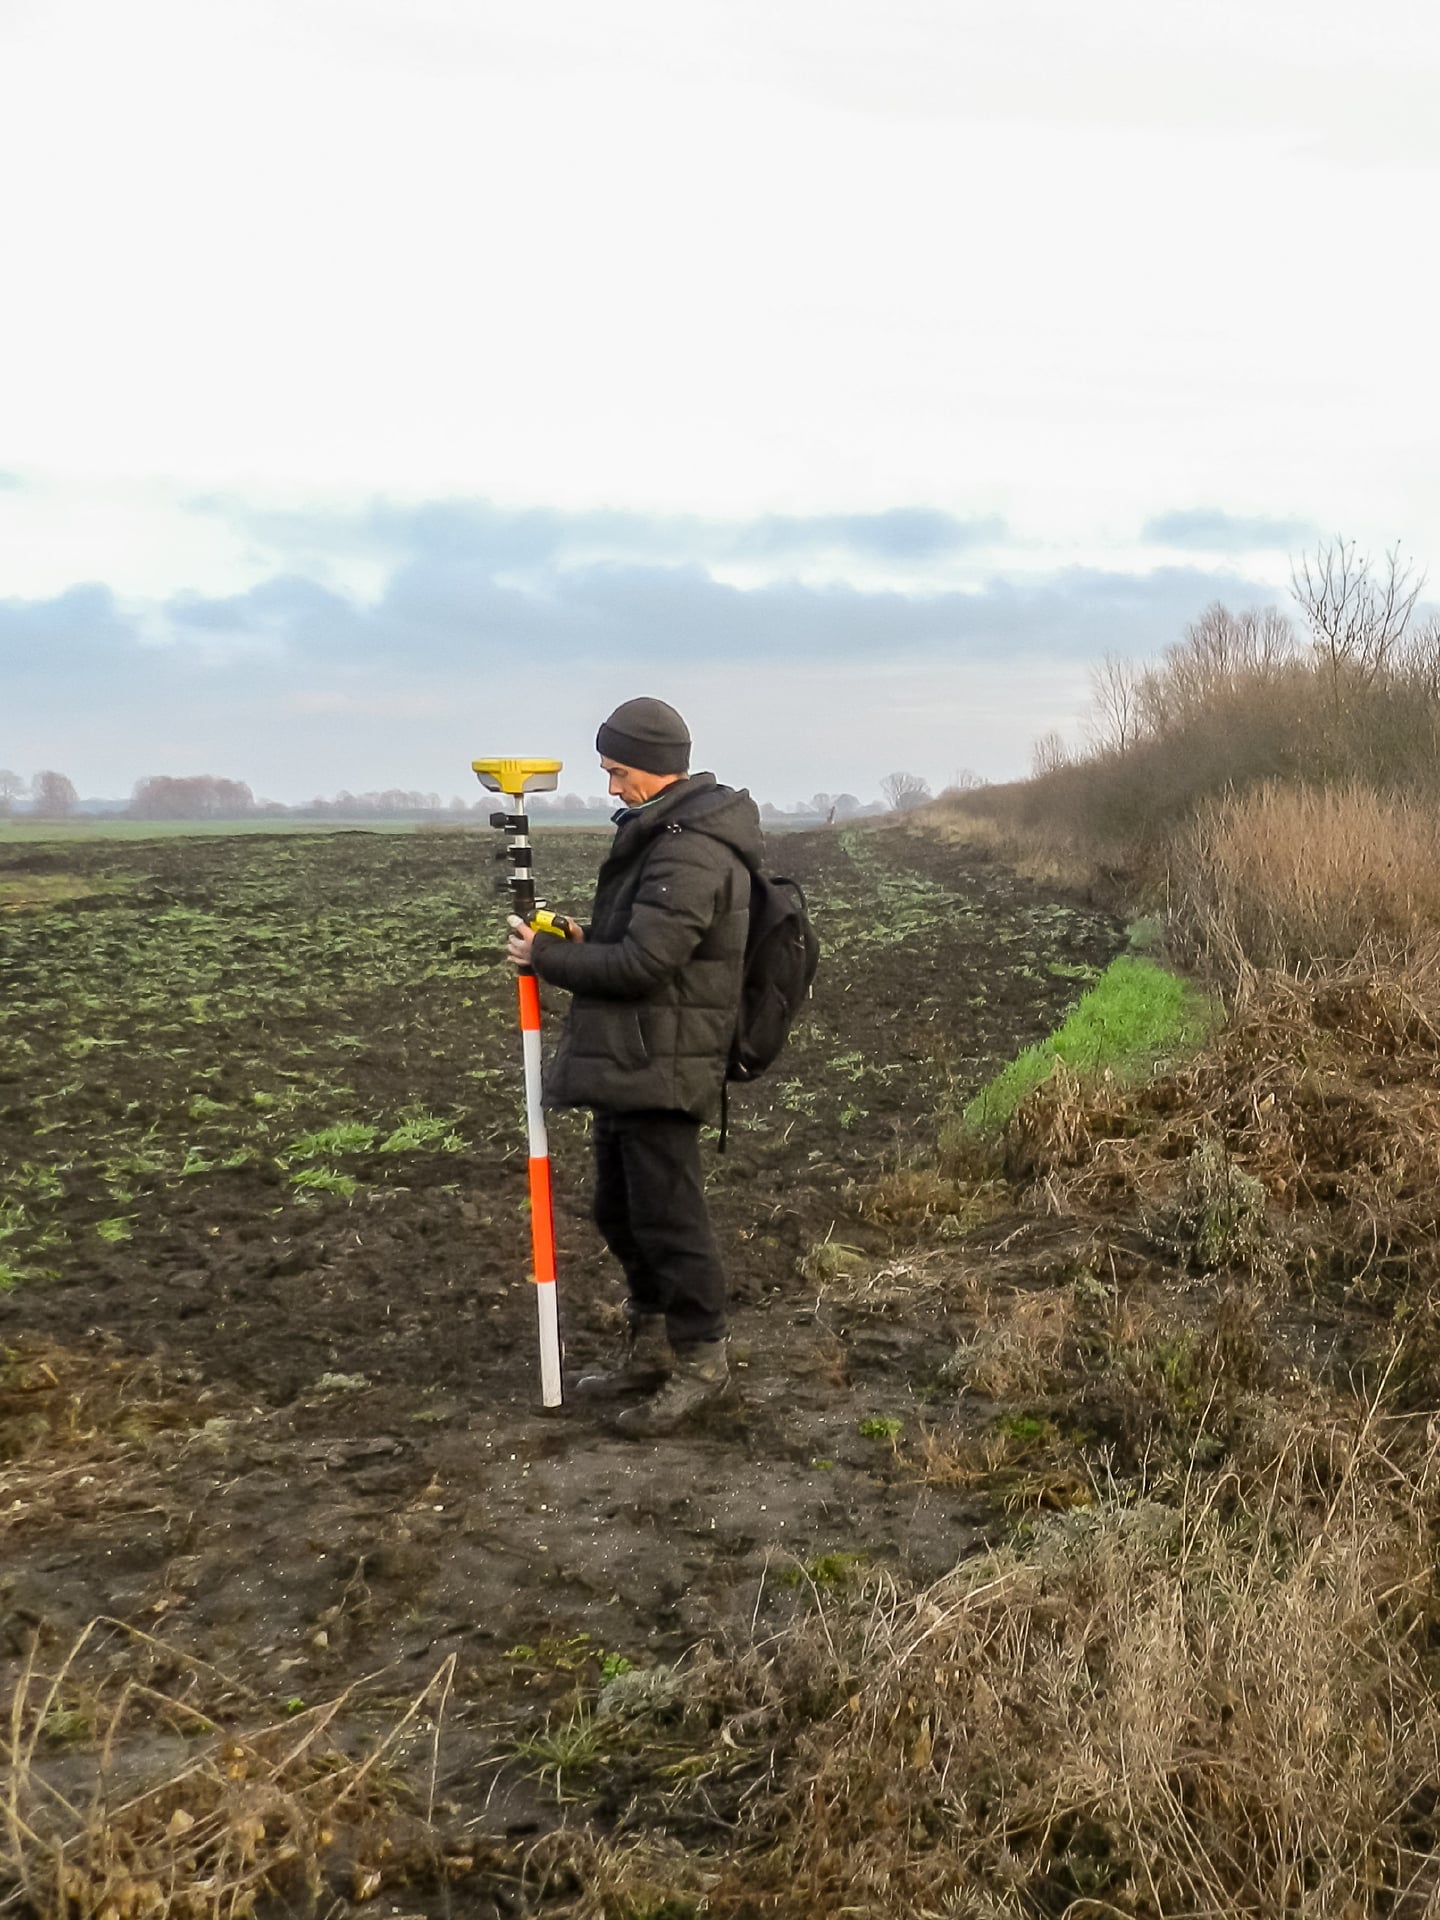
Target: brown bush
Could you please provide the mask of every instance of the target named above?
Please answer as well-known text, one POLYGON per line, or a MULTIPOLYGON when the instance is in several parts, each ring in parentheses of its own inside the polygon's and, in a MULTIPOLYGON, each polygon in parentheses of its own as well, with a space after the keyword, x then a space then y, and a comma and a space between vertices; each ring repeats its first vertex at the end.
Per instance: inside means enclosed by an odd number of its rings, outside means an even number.
POLYGON ((1167 1259, 1176 1257, 1176 1227, 1197 1153, 1212 1142, 1241 1186, 1258 1181, 1268 1202, 1270 1245, 1263 1244, 1264 1220, 1252 1220, 1228 1264, 1255 1272, 1287 1272, 1307 1288, 1326 1278, 1376 1300, 1385 1298, 1440 1324, 1440 936, 1431 936, 1397 960, 1370 954, 1304 981, 1277 969, 1252 974, 1231 1021, 1196 1058, 1140 1087, 1037 1088, 1008 1124, 1019 1144, 1011 1169, 1049 1208, 1101 1221, 1142 1217, 1167 1259))
POLYGON ((1055 865, 1072 881, 1077 870, 1112 890, 1117 879, 1158 894, 1166 881, 1166 850, 1206 806, 1271 782, 1327 787, 1361 784, 1387 795, 1440 799, 1440 621, 1409 626, 1414 599, 1392 557, 1389 574, 1375 575, 1351 548, 1341 546, 1310 564, 1309 585, 1325 589, 1318 603, 1299 595, 1310 629, 1308 645, 1277 609, 1237 613, 1214 605, 1153 665, 1141 667, 1108 658, 1096 672, 1089 750, 1071 755, 1054 736, 1038 743, 1033 780, 945 794, 929 813, 958 835, 978 841, 986 822, 1001 855, 1040 873, 1055 865))

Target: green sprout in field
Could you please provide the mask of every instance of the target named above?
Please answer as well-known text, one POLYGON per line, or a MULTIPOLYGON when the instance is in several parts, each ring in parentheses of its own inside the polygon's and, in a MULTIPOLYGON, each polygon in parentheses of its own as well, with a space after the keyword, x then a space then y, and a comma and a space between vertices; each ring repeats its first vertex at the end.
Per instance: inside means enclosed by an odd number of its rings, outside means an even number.
POLYGON ((372 1126, 357 1122, 337 1123, 324 1129, 301 1136, 292 1142, 286 1151, 290 1157, 305 1159, 325 1158, 338 1153, 366 1151, 374 1145, 377 1130, 372 1126))
POLYGON ((379 1151, 388 1154, 405 1152, 428 1148, 449 1152, 463 1149, 463 1140, 452 1131, 452 1123, 433 1114, 419 1113, 404 1118, 380 1145, 379 1151))
POLYGON ((534 1777, 541 1780, 553 1774, 556 1794, 563 1794, 566 1777, 592 1769, 604 1756, 607 1744, 605 1730, 598 1726, 592 1713, 582 1707, 569 1721, 557 1726, 548 1726, 541 1732, 516 1741, 514 1749, 517 1756, 534 1764, 534 1777))
POLYGON ((332 1168, 309 1167, 291 1175, 290 1185, 304 1192, 322 1192, 343 1197, 352 1196, 358 1189, 358 1182, 351 1176, 332 1168))
POLYGON ((810 1560, 787 1570, 781 1577, 784 1585, 798 1585, 807 1578, 817 1588, 838 1591, 861 1577, 869 1564, 869 1555, 863 1551, 834 1550, 817 1556, 810 1560))

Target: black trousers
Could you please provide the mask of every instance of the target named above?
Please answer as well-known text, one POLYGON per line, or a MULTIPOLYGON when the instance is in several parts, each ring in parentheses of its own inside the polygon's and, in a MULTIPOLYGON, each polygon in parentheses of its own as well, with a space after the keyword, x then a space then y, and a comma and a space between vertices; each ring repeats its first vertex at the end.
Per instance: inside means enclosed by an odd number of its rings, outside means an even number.
POLYGON ((596 1182, 594 1205, 595 1224, 626 1275, 629 1315, 664 1315, 671 1345, 680 1346, 724 1338, 726 1283, 705 1203, 699 1148, 699 1123, 683 1113, 663 1110, 624 1112, 596 1109, 594 1116, 596 1182))

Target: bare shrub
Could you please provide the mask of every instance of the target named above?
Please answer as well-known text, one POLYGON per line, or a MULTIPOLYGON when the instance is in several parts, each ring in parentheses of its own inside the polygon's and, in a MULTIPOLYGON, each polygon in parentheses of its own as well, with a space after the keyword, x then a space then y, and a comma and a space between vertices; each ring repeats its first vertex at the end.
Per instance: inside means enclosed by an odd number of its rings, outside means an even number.
MULTIPOLYGON (((1415 628, 1407 630, 1396 667, 1412 692, 1428 702, 1440 703, 1440 616, 1431 615, 1415 628)), ((3 793, 4 774, 0 774, 0 793, 3 793)))
POLYGON ((1412 621, 1420 582, 1395 552, 1374 567, 1350 543, 1336 542, 1296 565, 1294 583, 1311 644, 1276 606, 1239 611, 1214 604, 1148 667, 1108 657, 1095 669, 1088 752, 1067 756, 1054 738, 1037 744, 1031 779, 951 799, 945 818, 989 819, 999 831, 1002 855, 1036 864, 1036 850, 1064 849, 1070 872, 1101 891, 1160 897, 1169 844, 1205 806, 1271 782, 1342 786, 1358 782, 1382 792, 1440 798, 1440 620, 1412 621))
POLYGON ((1249 696, 1277 681, 1299 655, 1297 635, 1288 619, 1274 607, 1235 613, 1216 602, 1187 630, 1182 640, 1166 650, 1159 664, 1138 677, 1136 691, 1139 733, 1150 737, 1175 735, 1213 704, 1242 691, 1249 696))
POLYGON ((1358 783, 1332 790, 1268 784, 1251 793, 1207 807, 1178 849, 1174 878, 1199 951, 1235 972, 1246 966, 1276 966, 1301 970, 1377 948, 1402 954, 1426 930, 1440 924, 1440 818, 1428 806, 1384 797, 1358 783))

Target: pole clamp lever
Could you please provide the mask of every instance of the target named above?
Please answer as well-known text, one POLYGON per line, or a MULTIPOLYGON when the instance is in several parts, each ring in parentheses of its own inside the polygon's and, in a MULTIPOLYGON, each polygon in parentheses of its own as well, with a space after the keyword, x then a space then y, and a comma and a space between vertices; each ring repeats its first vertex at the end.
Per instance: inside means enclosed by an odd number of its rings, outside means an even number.
POLYGON ((552 934, 567 940, 574 938, 578 930, 575 923, 569 916, 542 909, 530 915, 529 925, 536 931, 552 934))

